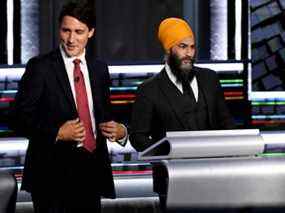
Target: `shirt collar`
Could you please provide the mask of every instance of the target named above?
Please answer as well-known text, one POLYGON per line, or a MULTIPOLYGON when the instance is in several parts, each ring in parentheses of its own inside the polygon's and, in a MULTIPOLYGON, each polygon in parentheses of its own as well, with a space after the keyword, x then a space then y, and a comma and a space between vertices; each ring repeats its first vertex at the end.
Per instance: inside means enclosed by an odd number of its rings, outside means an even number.
POLYGON ((179 85, 180 84, 181 84, 177 79, 177 77, 173 74, 169 65, 166 61, 165 63, 165 69, 168 76, 172 82, 179 85))

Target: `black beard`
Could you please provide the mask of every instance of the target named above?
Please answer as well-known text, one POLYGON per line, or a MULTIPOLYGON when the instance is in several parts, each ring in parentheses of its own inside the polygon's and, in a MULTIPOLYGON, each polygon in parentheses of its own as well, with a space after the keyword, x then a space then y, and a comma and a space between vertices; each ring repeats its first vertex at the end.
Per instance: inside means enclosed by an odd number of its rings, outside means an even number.
POLYGON ((194 59, 195 58, 188 58, 191 62, 192 65, 190 69, 190 66, 188 69, 186 68, 181 69, 181 63, 182 65, 181 59, 178 58, 175 54, 171 53, 170 52, 168 59, 168 64, 170 67, 171 71, 176 77, 179 82, 185 81, 190 81, 194 78, 195 74, 195 70, 193 69, 194 59))

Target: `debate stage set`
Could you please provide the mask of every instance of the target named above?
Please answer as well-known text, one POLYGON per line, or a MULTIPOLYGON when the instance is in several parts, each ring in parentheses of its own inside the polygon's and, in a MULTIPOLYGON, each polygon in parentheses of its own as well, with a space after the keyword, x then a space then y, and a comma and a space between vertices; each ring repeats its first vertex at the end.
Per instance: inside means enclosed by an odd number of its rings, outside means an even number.
MULTIPOLYGON (((217 72, 224 96, 237 128, 230 130, 216 130, 169 132, 166 136, 139 154, 128 141, 125 147, 107 141, 109 155, 111 159, 117 199, 102 199, 102 213, 125 212, 147 213, 181 212, 285 212, 285 41, 285 0, 167 0, 159 1, 147 0, 141 1, 123 0, 93 0, 96 11, 96 37, 89 42, 88 50, 108 63, 111 80, 111 104, 116 120, 130 126, 132 106, 136 98, 137 87, 144 81, 157 74, 163 67, 163 51, 157 39, 157 27, 161 20, 167 17, 181 17, 189 22, 195 34, 197 50, 195 66, 212 69, 217 72)), ((12 0, 3 0, 0 9, 0 188, 0 212, 32 213, 33 209, 30 194, 20 190, 28 139, 19 136, 8 127, 8 112, 17 92, 19 82, 24 72, 27 61, 33 56, 45 53, 58 46, 57 16, 64 1, 12 0)))
MULTIPOLYGON (((166 137, 139 154, 136 161, 123 161, 112 164, 117 196, 115 200, 107 199, 102 200, 103 212, 161 212, 166 209, 171 212, 283 212, 285 197, 285 158, 283 153, 285 149, 284 137, 285 132, 275 131, 267 131, 261 132, 255 129, 237 130, 199 131, 177 132, 169 132, 166 137)), ((1 186, 6 190, 5 194, 0 195, 0 204, 10 206, 9 201, 17 201, 16 212, 32 212, 32 205, 30 195, 22 191, 15 191, 16 187, 20 187, 22 166, 14 166, 22 163, 28 141, 22 138, 6 138, 0 145, 1 150, 10 149, 5 153, 7 161, 1 160, 3 171, 0 172, 1 186), (16 177, 16 180, 7 174, 7 170, 16 177)))

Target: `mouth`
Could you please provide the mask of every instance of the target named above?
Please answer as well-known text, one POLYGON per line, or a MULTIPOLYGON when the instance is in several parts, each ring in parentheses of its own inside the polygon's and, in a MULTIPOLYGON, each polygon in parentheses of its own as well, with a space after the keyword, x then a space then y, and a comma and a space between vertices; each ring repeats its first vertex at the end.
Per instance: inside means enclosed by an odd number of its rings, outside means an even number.
POLYGON ((68 56, 74 56, 77 52, 77 46, 64 43, 62 44, 64 45, 62 45, 65 52, 68 56))
POLYGON ((182 60, 182 64, 192 64, 192 60, 187 59, 183 59, 185 60, 182 60))
POLYGON ((74 50, 75 48, 76 50, 76 46, 74 46, 66 45, 66 49, 70 51, 74 50))
POLYGON ((186 65, 190 64, 193 64, 194 63, 194 59, 190 57, 184 57, 186 58, 182 58, 181 61, 182 64, 188 64, 186 65))

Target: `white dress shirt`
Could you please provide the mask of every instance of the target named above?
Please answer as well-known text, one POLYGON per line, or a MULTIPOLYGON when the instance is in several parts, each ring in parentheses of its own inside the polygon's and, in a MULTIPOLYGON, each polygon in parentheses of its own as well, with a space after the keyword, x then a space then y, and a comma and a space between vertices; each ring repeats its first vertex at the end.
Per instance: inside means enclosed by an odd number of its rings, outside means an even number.
POLYGON ((74 82, 74 65, 73 61, 76 59, 80 59, 81 63, 80 62, 80 67, 83 74, 86 89, 88 101, 89 109, 91 119, 92 129, 95 137, 96 139, 96 126, 94 114, 93 101, 90 83, 89 72, 88 74, 88 69, 85 57, 85 49, 84 51, 80 56, 74 57, 68 57, 60 45, 60 51, 63 58, 68 77, 72 92, 75 104, 77 105, 76 100, 76 96, 74 82))
MULTIPOLYGON (((170 67, 166 62, 165 64, 165 69, 168 76, 172 83, 179 89, 181 93, 183 93, 182 84, 182 83, 178 81, 176 77, 172 72, 170 67)), ((198 85, 197 80, 195 75, 194 77, 190 83, 190 85, 193 91, 195 97, 196 103, 198 100, 198 85)))

